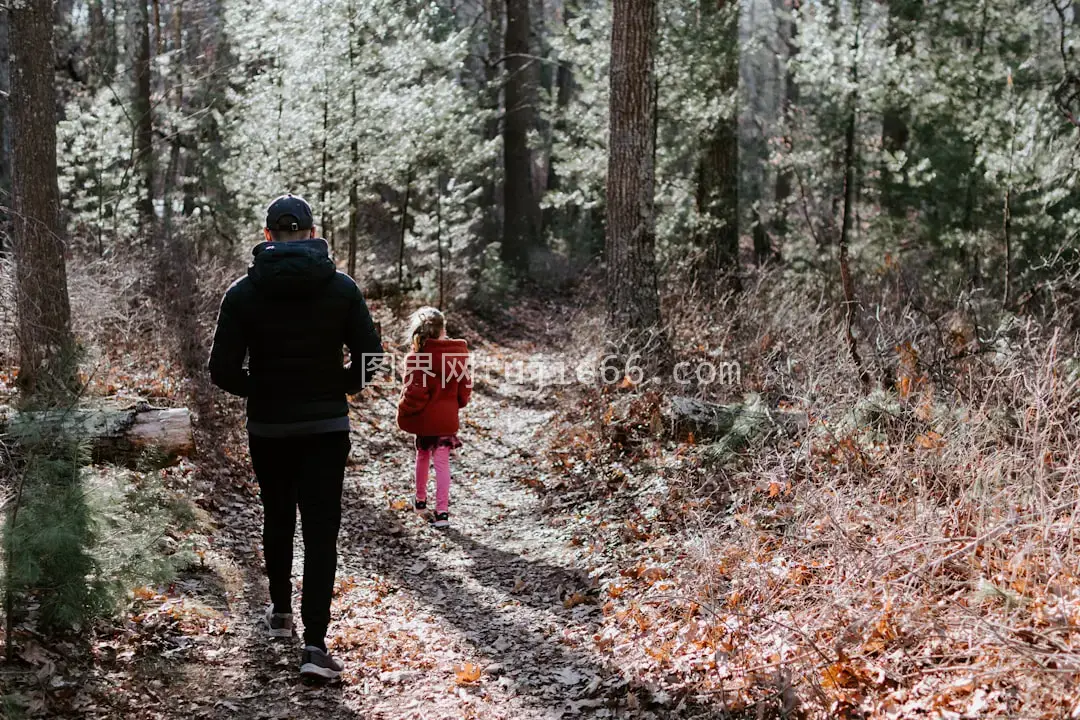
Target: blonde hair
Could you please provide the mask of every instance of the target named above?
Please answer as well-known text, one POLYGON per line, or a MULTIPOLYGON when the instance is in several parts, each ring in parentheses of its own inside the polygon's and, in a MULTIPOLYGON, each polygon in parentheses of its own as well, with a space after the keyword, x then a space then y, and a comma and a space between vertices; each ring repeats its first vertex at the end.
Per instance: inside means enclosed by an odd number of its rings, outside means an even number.
POLYGON ((429 339, 438 338, 445 327, 445 317, 439 310, 433 307, 422 307, 414 312, 410 318, 406 340, 414 352, 419 352, 422 348, 424 342, 429 339))

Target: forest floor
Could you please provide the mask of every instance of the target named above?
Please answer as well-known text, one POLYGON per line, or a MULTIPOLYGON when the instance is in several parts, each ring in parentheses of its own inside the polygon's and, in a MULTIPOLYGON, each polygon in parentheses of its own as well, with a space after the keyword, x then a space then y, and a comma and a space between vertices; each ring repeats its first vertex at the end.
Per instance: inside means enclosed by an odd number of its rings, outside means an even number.
MULTIPOLYGON (((64 647, 22 646, 21 657, 36 667, 45 689, 24 703, 32 715, 144 718, 465 718, 672 717, 677 695, 619 665, 599 635, 604 616, 597 598, 599 581, 565 510, 552 512, 542 490, 550 468, 543 449, 554 431, 554 395, 500 378, 478 384, 472 404, 463 413, 463 446, 454 460, 450 531, 437 531, 411 509, 413 454, 410 438, 395 427, 395 389, 371 388, 353 402, 352 450, 345 481, 337 579, 328 645, 347 665, 341 683, 306 685, 298 676, 301 640, 268 639, 260 621, 268 599, 260 549, 261 514, 257 488, 245 459, 241 404, 216 396, 203 397, 198 442, 201 456, 181 468, 172 481, 208 513, 211 528, 199 567, 188 569, 170 587, 141 589, 122 629, 96 641, 85 663, 63 661, 64 647)), ((531 341, 532 332, 513 332, 511 338, 481 350, 508 363, 541 359, 556 351, 531 341)), ((298 524, 294 573, 295 593, 300 593, 302 541, 298 524)), ((716 715, 686 698, 678 704, 688 717, 716 715)))
MULTIPOLYGON (((352 401, 352 452, 346 475, 337 580, 328 645, 347 665, 341 683, 309 686, 299 679, 300 640, 270 640, 260 628, 268 598, 261 556, 261 508, 247 453, 242 403, 197 380, 185 382, 163 356, 155 322, 120 307, 115 342, 102 330, 93 394, 150 397, 163 404, 189 404, 196 413, 196 455, 162 472, 168 495, 190 505, 192 517, 161 537, 186 564, 171 582, 136 588, 123 614, 60 640, 39 635, 31 612, 13 636, 15 660, 0 667, 0 717, 111 718, 369 718, 373 720, 468 718, 735 718, 1080 717, 1075 688, 1080 589, 1074 553, 1077 452, 1073 441, 1033 432, 1036 463, 1007 423, 941 421, 939 435, 920 414, 937 412, 927 378, 880 422, 860 410, 869 399, 839 392, 819 403, 763 409, 752 397, 778 381, 750 375, 718 401, 743 403, 731 430, 713 440, 675 432, 660 393, 622 382, 611 388, 571 383, 541 388, 514 366, 576 367, 594 347, 595 301, 531 297, 492 321, 457 313, 450 325, 486 363, 462 420, 463 447, 454 460, 450 531, 438 532, 412 510, 412 439, 395 427, 396 386, 371 387, 352 401), (983 484, 981 478, 1015 478, 1033 466, 1048 473, 1029 482, 1045 496, 1017 494, 1017 481, 983 484), (811 410, 818 419, 782 429, 811 410)), ((1017 345, 1014 364, 978 375, 1020 408, 1041 402, 1050 428, 1075 422, 1074 398, 1036 346, 1017 345)), ((761 335, 742 341, 739 358, 750 372, 771 367, 775 331, 807 363, 834 373, 824 387, 843 386, 827 343, 820 358, 805 354, 833 322, 826 314, 788 329, 743 322, 761 335)), ((388 340, 399 328, 387 308, 375 305, 388 340)), ((294 584, 301 593, 302 539, 297 532, 294 584)), ((72 307, 102 307, 84 297, 72 307)))

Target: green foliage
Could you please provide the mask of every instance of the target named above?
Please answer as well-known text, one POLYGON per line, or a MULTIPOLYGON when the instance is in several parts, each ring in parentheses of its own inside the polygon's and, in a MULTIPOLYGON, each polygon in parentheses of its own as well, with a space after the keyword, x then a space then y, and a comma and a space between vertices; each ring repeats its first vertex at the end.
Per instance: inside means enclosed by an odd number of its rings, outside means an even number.
POLYGON ((4 535, 6 563, 5 591, 9 609, 33 596, 39 601, 41 624, 47 628, 69 628, 79 626, 106 606, 106 596, 88 579, 97 574, 98 567, 87 549, 94 543, 94 527, 80 480, 84 451, 72 440, 55 438, 47 445, 31 445, 19 481, 21 488, 9 509, 4 535))
MULTIPOLYGON (((660 23, 656 68, 658 86, 656 191, 658 244, 661 260, 677 264, 685 254, 689 240, 715 221, 698 209, 696 167, 704 147, 720 125, 730 121, 738 111, 736 80, 730 75, 732 66, 738 64, 739 47, 732 43, 732 24, 738 24, 738 3, 730 3, 716 12, 701 12, 701 3, 688 0, 661 0, 658 11, 660 23)), ((557 60, 573 69, 575 90, 568 104, 556 117, 553 158, 561 184, 546 196, 544 204, 571 218, 587 219, 593 213, 603 213, 608 154, 608 115, 611 15, 607 3, 589 7, 570 19, 552 40, 557 60)), ((596 243, 593 224, 579 221, 571 224, 579 244, 596 243)))
POLYGON ((555 57, 573 72, 574 90, 565 107, 559 110, 554 125, 553 159, 559 179, 559 185, 545 197, 545 205, 563 212, 584 215, 603 209, 607 164, 611 12, 607 3, 589 4, 587 10, 567 19, 565 26, 554 33, 551 40, 555 57))
MULTIPOLYGON (((855 219, 850 243, 859 278, 900 251, 916 251, 926 287, 978 287, 999 298, 1008 273, 1016 299, 1063 273, 1054 257, 1074 252, 1080 232, 1080 168, 1073 148, 1079 133, 1057 109, 1052 94, 1076 52, 1074 12, 1060 18, 1044 4, 1012 0, 789 2, 778 0, 708 3, 697 0, 658 0, 656 204, 657 251, 664 272, 681 277, 702 239, 730 220, 729 208, 717 208, 716 179, 703 180, 702 159, 722 128, 739 119, 738 199, 724 193, 722 204, 736 202, 743 240, 765 228, 796 272, 831 268, 842 221, 846 127, 855 117, 855 219)), ((474 292, 497 294, 476 284, 493 272, 482 247, 499 237, 501 202, 505 15, 500 4, 338 0, 312 4, 273 0, 230 0, 198 8, 163 2, 163 13, 184 27, 155 37, 152 92, 157 213, 166 235, 179 224, 200 249, 218 245, 231 252, 256 241, 266 199, 286 190, 307 195, 338 257, 354 223, 358 231, 358 275, 368 285, 395 289, 400 245, 404 245, 403 285, 429 301, 460 302, 474 292)), ((596 0, 533 6, 535 94, 533 131, 534 181, 546 189, 543 203, 547 248, 579 266, 603 255, 608 144, 611 7, 596 0)), ((131 70, 122 63, 68 86, 59 134, 61 188, 74 246, 102 252, 132 239, 138 222, 131 70)), ((88 43, 90 28, 85 14, 70 14, 72 41, 88 43)), ((112 7, 107 21, 119 27, 126 22, 123 8, 112 7)))
MULTIPOLYGON (((260 224, 267 198, 288 189, 315 201, 317 225, 336 228, 332 239, 340 252, 350 219, 350 187, 355 183, 366 207, 360 209, 361 223, 381 204, 380 213, 399 218, 399 202, 387 200, 388 191, 401 196, 408 182, 412 190, 406 234, 408 275, 422 274, 425 289, 437 285, 436 224, 445 250, 467 252, 481 211, 480 182, 498 162, 499 145, 483 137, 491 110, 481 107, 481 96, 462 74, 477 26, 456 18, 435 4, 337 1, 315 5, 279 1, 231 3, 228 25, 240 63, 235 72, 238 92, 229 119, 233 152, 226 171, 248 226, 260 224), (294 42, 289 28, 302 26, 315 42, 294 42), (267 45, 265 37, 280 38, 267 45)), ((361 232, 361 272, 371 278, 377 269, 396 282, 397 224, 387 223, 387 232, 361 232)))
POLYGON ((471 304, 478 310, 489 312, 505 307, 505 299, 515 286, 510 269, 501 258, 499 243, 492 243, 485 247, 479 262, 480 268, 475 291, 471 298, 471 304))
POLYGON ((166 489, 161 472, 133 472, 107 466, 86 471, 84 475, 87 503, 95 522, 96 536, 91 552, 98 570, 95 582, 107 592, 111 608, 115 608, 131 588, 144 585, 165 583, 174 577, 178 571, 194 562, 192 532, 199 524, 196 509, 190 502, 166 489))
POLYGON ((37 603, 41 627, 51 630, 66 630, 85 626, 90 620, 116 611, 132 587, 166 581, 193 559, 187 538, 197 522, 192 504, 166 490, 160 472, 138 473, 105 466, 89 468, 86 449, 68 437, 54 437, 34 439, 24 435, 17 482, 18 492, 8 505, 3 532, 5 559, 4 589, 8 608, 18 613, 37 603))
POLYGON ((105 237, 112 241, 134 232, 137 222, 135 183, 131 172, 132 134, 124 109, 124 99, 111 88, 103 88, 88 96, 76 95, 65 110, 65 117, 57 126, 60 191, 70 217, 69 224, 76 242, 84 247, 100 252, 106 251, 105 237))
MULTIPOLYGON (((864 204, 859 209, 871 232, 859 237, 860 253, 874 258, 896 250, 900 241, 933 257, 933 275, 927 283, 963 276, 978 285, 1000 288, 1005 284, 1006 252, 1014 274, 1029 288, 1039 279, 1027 273, 1064 244, 1074 244, 1078 230, 1075 144, 1078 133, 1058 113, 1050 93, 1062 70, 1057 53, 1060 29, 1043 6, 1014 0, 1002 3, 968 0, 910 8, 898 0, 885 4, 861 2, 861 18, 855 16, 856 3, 828 7, 806 3, 796 17, 799 50, 791 65, 800 91, 797 111, 788 129, 793 136, 792 147, 775 155, 777 165, 795 170, 803 195, 798 201, 810 220, 810 232, 827 245, 834 241, 838 226, 837 199, 843 191, 842 140, 847 117, 853 108, 858 114, 858 183, 864 204), (898 120, 904 132, 902 146, 891 150, 882 119, 898 120), (1008 238, 1004 222, 1007 202, 1010 219, 1008 238)), ((814 258, 818 253, 817 245, 787 238, 787 255, 814 258)))
POLYGON ((0 716, 6 720, 22 720, 22 718, 28 717, 26 710, 25 699, 23 696, 15 694, 8 694, 6 695, 0 695, 0 716))

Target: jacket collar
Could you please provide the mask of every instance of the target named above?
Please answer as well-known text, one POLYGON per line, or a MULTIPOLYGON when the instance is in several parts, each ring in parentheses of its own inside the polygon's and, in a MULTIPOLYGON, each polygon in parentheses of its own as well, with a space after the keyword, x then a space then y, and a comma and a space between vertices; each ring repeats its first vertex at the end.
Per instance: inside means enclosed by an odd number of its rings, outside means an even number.
POLYGON ((322 238, 312 238, 308 239, 281 242, 277 241, 261 242, 252 249, 252 256, 257 257, 264 252, 271 251, 280 254, 318 254, 329 256, 329 247, 327 241, 322 238))

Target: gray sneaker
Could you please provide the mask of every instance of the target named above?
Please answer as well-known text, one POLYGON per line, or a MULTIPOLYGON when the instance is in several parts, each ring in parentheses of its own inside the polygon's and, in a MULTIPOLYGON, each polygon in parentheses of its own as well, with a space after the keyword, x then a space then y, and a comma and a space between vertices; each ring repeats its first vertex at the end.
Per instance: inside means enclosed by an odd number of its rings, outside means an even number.
POLYGON ((289 638, 293 636, 293 614, 273 613, 273 604, 271 603, 267 608, 263 620, 268 636, 272 638, 289 638))
POLYGON ((339 678, 344 668, 343 663, 317 647, 308 645, 304 647, 300 672, 303 677, 312 678, 318 678, 326 680, 334 680, 339 678))

